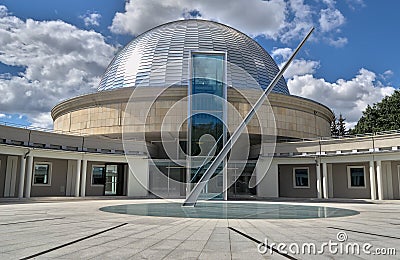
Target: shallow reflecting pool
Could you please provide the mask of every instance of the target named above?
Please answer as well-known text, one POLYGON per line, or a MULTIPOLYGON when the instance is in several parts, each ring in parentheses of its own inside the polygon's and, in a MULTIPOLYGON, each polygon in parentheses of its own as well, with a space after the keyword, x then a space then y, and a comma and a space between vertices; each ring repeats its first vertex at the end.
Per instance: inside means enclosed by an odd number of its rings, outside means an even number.
POLYGON ((319 218, 325 218, 351 216, 359 214, 359 211, 337 208, 318 206, 309 206, 301 205, 281 204, 251 203, 210 202, 200 202, 194 207, 182 207, 180 203, 150 203, 132 204, 111 206, 100 208, 102 211, 114 213, 145 216, 169 217, 188 218, 199 218, 222 219, 296 219, 319 218))

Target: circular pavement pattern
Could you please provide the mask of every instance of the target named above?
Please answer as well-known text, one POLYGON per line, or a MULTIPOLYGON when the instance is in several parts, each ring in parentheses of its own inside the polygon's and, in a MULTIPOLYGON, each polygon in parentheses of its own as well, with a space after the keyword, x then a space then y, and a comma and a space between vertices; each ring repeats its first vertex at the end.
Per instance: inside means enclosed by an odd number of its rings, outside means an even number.
POLYGON ((322 218, 326 218, 350 216, 359 214, 359 211, 337 208, 318 206, 311 206, 287 204, 247 203, 211 202, 198 202, 195 207, 182 207, 182 203, 146 203, 108 206, 99 209, 105 212, 143 216, 167 217, 188 218, 199 218, 222 219, 299 219, 322 218))

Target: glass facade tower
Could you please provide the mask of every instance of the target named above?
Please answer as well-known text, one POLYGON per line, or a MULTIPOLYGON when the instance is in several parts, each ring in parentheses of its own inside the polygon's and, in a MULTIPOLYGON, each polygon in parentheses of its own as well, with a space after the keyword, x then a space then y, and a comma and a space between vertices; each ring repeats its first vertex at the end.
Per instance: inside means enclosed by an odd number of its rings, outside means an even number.
MULTIPOLYGON (((222 148, 226 138, 226 98, 227 94, 226 77, 226 53, 222 52, 191 52, 191 60, 190 73, 191 77, 189 91, 189 112, 188 135, 188 169, 187 176, 188 184, 187 189, 189 192, 199 180, 207 168, 210 163, 222 148)), ((223 198, 224 184, 223 164, 221 165, 203 191, 202 197, 208 199, 216 197, 223 198)))

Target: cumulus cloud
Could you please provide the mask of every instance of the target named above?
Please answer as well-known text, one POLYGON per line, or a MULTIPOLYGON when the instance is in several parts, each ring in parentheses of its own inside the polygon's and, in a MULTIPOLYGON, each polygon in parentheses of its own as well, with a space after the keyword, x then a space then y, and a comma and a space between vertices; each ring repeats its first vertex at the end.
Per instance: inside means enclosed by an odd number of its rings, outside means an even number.
POLYGON ((99 78, 115 53, 115 47, 108 45, 102 35, 93 31, 82 30, 62 21, 36 21, 31 19, 23 20, 7 13, 7 9, 3 5, 0 10, 5 10, 6 15, 0 16, 0 61, 6 65, 23 67, 24 71, 17 75, 3 74, 0 78, 0 91, 2 95, 0 102, 0 111, 4 113, 18 113, 27 115, 31 122, 43 123, 48 128, 52 122, 44 119, 43 113, 47 113, 49 120, 49 112, 53 106, 63 99, 90 92, 96 88, 99 78))
POLYGON ((165 0, 161 1, 155 0, 136 0, 127 2, 125 8, 125 12, 116 14, 110 28, 113 33, 124 33, 137 35, 153 27, 173 20, 196 17, 200 17, 206 19, 221 21, 246 32, 251 35, 267 35, 271 37, 277 37, 278 32, 284 24, 286 3, 282 0, 272 0, 268 1, 252 0, 241 0, 237 1, 223 0, 205 0, 201 1, 191 0, 165 0))
MULTIPOLYGON (((284 74, 284 77, 287 79, 293 78, 295 76, 299 76, 309 74, 313 74, 318 69, 320 65, 319 61, 308 60, 302 59, 294 59, 290 65, 287 69, 284 74)), ((293 52, 294 51, 290 48, 276 48, 270 53, 273 58, 282 62, 277 65, 281 68, 282 68, 293 52)))
POLYGON ((293 39, 302 38, 310 29, 310 28, 314 26, 313 17, 314 13, 311 9, 311 6, 304 3, 304 0, 289 0, 287 7, 288 13, 287 18, 294 17, 290 19, 286 19, 285 24, 283 28, 280 33, 280 40, 285 43, 293 39))
POLYGON ((395 89, 390 86, 385 86, 380 82, 376 80, 376 75, 375 73, 363 68, 359 72, 353 79, 348 80, 340 79, 333 83, 325 81, 325 79, 315 77, 309 74, 301 76, 295 76, 287 82, 291 94, 312 99, 330 107, 336 114, 343 114, 347 121, 347 127, 349 128, 354 126, 361 116, 363 111, 368 104, 372 104, 378 102, 384 97, 393 93, 395 89))
POLYGON ((46 112, 44 113, 39 113, 32 117, 30 121, 31 121, 31 125, 32 127, 48 129, 52 129, 53 123, 50 113, 46 112))
POLYGON ((86 27, 93 26, 99 26, 99 20, 101 19, 101 15, 99 13, 95 12, 88 12, 84 15, 80 16, 81 20, 82 18, 84 22, 86 27))
POLYGON ((271 56, 275 59, 280 58, 286 60, 292 55, 293 51, 291 48, 285 47, 287 48, 274 48, 271 53, 271 56))
POLYGON ((218 21, 238 29, 252 36, 262 35, 266 37, 286 43, 292 40, 302 38, 309 30, 312 26, 317 27, 322 27, 315 34, 331 33, 333 29, 337 29, 344 23, 345 19, 341 12, 335 8, 336 2, 331 0, 325 0, 319 3, 317 7, 306 4, 304 0, 272 0, 268 1, 258 0, 239 0, 235 1, 227 0, 204 0, 200 1, 192 0, 136 0, 126 2, 125 11, 116 13, 113 20, 110 30, 115 33, 137 35, 158 25, 174 20, 192 18, 199 18, 218 21))
POLYGON ((319 22, 322 32, 326 32, 331 31, 339 27, 345 23, 345 18, 341 12, 337 9, 330 7, 331 8, 324 9, 320 11, 320 17, 319 22))
MULTIPOLYGON (((315 61, 302 59, 295 59, 287 69, 284 74, 284 77, 287 79, 293 78, 294 76, 298 76, 315 73, 318 68, 320 67, 320 63, 319 61, 315 61)), ((282 67, 284 65, 282 64, 278 66, 282 67)))

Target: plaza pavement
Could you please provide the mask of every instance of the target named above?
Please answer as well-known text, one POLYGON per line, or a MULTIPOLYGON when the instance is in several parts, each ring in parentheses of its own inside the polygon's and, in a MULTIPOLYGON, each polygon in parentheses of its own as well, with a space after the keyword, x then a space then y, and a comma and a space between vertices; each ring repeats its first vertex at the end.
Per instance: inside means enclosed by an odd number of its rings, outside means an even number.
MULTIPOLYGON (((203 219, 136 216, 103 212, 98 209, 103 206, 139 203, 162 202, 161 200, 95 199, 59 199, 44 198, 29 200, 0 200, 0 259, 20 259, 32 257, 36 259, 219 259, 366 259, 400 259, 400 201, 353 201, 349 202, 331 201, 295 200, 294 204, 325 206, 358 210, 360 214, 347 217, 312 219, 203 219), (347 242, 363 244, 368 242, 374 246, 371 250, 378 248, 396 248, 397 256, 387 256, 367 255, 362 252, 358 255, 334 254, 326 252, 322 255, 296 254, 282 255, 275 253, 260 254, 257 249, 257 243, 250 239, 264 241, 267 237, 269 243, 298 243, 301 247, 302 243, 314 243, 318 246, 330 240, 337 243, 337 232, 345 232, 347 242), (237 233, 233 229, 243 233, 237 233)), ((277 203, 275 202, 259 202, 263 203, 277 203)))

